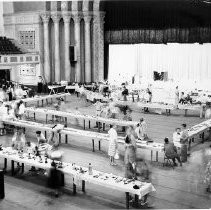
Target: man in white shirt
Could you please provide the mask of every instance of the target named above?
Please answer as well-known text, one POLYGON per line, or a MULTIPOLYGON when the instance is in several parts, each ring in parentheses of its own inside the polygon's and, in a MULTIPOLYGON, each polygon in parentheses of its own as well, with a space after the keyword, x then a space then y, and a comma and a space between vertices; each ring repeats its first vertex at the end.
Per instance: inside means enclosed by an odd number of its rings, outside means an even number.
POLYGON ((175 132, 173 134, 173 143, 180 143, 181 137, 181 129, 180 128, 176 128, 175 132))

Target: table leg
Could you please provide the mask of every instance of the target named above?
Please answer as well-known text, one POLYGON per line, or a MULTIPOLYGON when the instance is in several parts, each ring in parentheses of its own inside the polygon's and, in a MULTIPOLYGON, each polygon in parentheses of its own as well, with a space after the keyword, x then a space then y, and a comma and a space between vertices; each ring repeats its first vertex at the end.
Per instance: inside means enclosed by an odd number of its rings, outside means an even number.
POLYGON ((151 160, 152 162, 153 155, 153 151, 151 149, 151 160))
POLYGON ((85 129, 85 118, 84 120, 84 131, 85 129))
POLYGON ((67 127, 67 117, 65 117, 65 127, 67 127))
POLYGON ((22 175, 24 172, 24 163, 22 163, 21 170, 22 175))
POLYGON ((185 116, 187 116, 187 109, 185 109, 185 116))
POLYGON ((92 144, 93 150, 91 151, 95 152, 94 143, 94 139, 92 139, 92 144))
POLYGON ((134 201, 136 209, 139 205, 139 196, 135 194, 135 201, 134 201))
POLYGON ((46 114, 46 125, 48 121, 48 114, 46 114))
POLYGON ((204 143, 204 131, 202 134, 202 143, 204 143))
POLYGON ((61 143, 61 134, 59 132, 59 143, 61 143))
POLYGON ((103 131, 105 131, 105 123, 103 123, 103 131))
POLYGON ((34 111, 34 121, 36 121, 36 113, 34 111))
POLYGON ((129 209, 129 192, 124 193, 126 194, 126 209, 129 209))
POLYGON ((86 181, 82 180, 82 192, 85 192, 85 182, 86 181))
POLYGON ((98 132, 100 132, 100 122, 97 122, 98 126, 98 132))
POLYGON ((47 139, 47 132, 45 130, 45 139, 47 139))
POLYGON ((68 141, 68 135, 66 133, 65 138, 65 142, 67 145, 68 141))
POLYGON ((14 160, 12 160, 11 163, 11 171, 13 177, 14 175, 14 160))
POLYGON ((39 107, 39 101, 37 101, 37 107, 39 107))
POLYGON ((64 186, 65 181, 64 177, 64 173, 61 173, 61 186, 64 186))
POLYGON ((4 171, 8 170, 7 169, 7 158, 4 158, 4 171))
POLYGON ((52 121, 54 124, 54 115, 52 115, 52 121))
POLYGON ((89 122, 89 130, 91 128, 90 123, 90 119, 89 122))
POLYGON ((101 141, 99 139, 99 151, 101 151, 101 141))
POLYGON ((53 103, 53 99, 51 97, 51 105, 53 103))
POLYGON ((158 163, 158 151, 156 151, 156 160, 158 163))
POLYGON ((48 99, 46 97, 46 105, 48 105, 48 99))
POLYGON ((43 106, 43 98, 42 100, 42 108, 43 106))
POLYGON ((74 182, 73 185, 73 195, 76 195, 76 186, 74 182))

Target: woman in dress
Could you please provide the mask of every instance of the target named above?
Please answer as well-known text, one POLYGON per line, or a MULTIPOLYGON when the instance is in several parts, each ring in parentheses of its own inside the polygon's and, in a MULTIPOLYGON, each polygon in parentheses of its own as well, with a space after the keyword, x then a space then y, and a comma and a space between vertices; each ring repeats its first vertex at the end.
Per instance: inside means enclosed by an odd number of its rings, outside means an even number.
POLYGON ((117 142, 118 134, 117 136, 116 126, 114 125, 110 125, 110 130, 108 131, 109 137, 109 143, 108 154, 110 158, 110 165, 116 165, 116 163, 114 161, 114 157, 117 151, 117 142))
POLYGON ((133 127, 132 126, 128 126, 130 127, 127 130, 127 134, 125 140, 125 156, 124 161, 126 166, 130 162, 135 170, 136 162, 136 141, 133 127))

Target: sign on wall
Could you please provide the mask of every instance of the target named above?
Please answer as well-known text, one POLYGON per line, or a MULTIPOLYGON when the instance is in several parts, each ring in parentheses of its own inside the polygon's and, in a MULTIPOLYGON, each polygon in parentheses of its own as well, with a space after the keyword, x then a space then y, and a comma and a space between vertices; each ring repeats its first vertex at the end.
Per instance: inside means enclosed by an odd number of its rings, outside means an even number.
POLYGON ((22 76, 36 76, 36 69, 35 64, 27 64, 23 65, 20 65, 19 68, 19 75, 22 76))
POLYGON ((39 74, 39 65, 35 64, 25 64, 23 65, 19 65, 17 71, 18 69, 18 81, 23 84, 28 85, 36 85, 37 83, 37 78, 39 74))

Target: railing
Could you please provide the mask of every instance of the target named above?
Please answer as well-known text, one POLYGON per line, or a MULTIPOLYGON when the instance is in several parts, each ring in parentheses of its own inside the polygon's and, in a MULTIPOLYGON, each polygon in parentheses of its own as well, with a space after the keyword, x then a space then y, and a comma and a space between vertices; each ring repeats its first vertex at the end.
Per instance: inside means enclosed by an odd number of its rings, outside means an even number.
POLYGON ((0 55, 0 65, 15 65, 19 64, 17 65, 26 64, 36 64, 40 63, 40 58, 39 54, 31 53, 32 54, 29 53, 25 54, 20 54, 16 55, 18 54, 10 55, 0 55))

